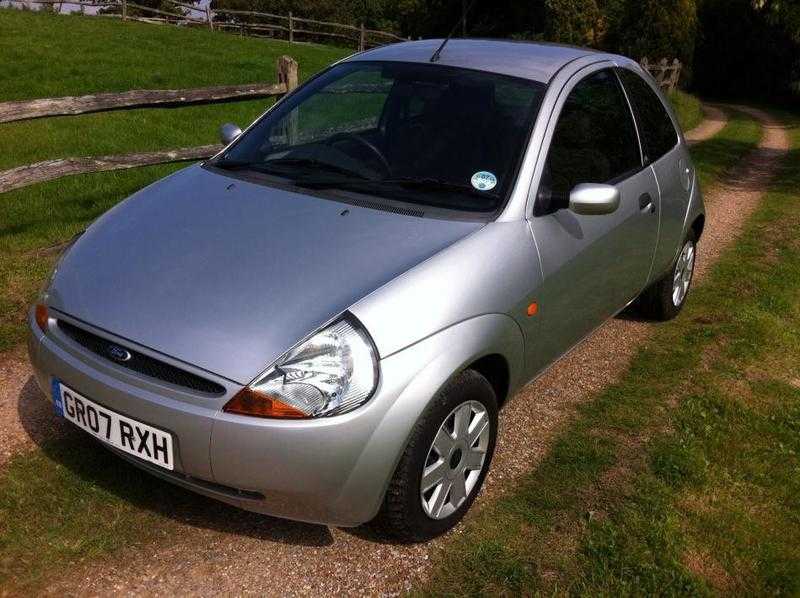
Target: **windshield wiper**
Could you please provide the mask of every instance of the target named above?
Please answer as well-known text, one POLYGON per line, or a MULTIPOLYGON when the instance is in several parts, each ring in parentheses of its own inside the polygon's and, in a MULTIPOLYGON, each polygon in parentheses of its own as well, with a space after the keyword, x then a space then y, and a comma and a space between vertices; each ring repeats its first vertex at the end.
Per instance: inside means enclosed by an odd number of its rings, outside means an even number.
POLYGON ((258 169, 264 162, 260 162, 241 160, 237 160, 222 158, 208 163, 208 164, 215 167, 228 170, 251 169, 258 169))
MULTIPOLYGON (((369 181, 368 177, 355 171, 329 163, 307 158, 281 158, 264 161, 256 161, 225 159, 224 158, 209 163, 209 165, 228 170, 253 170, 264 173, 290 178, 294 180, 303 180, 303 178, 295 179, 296 167, 307 168, 312 168, 328 172, 341 174, 359 181, 369 181)), ((326 177, 325 181, 332 181, 326 177)), ((341 179, 335 179, 334 183, 341 179)))
MULTIPOLYGON (((354 170, 327 162, 320 161, 312 158, 299 158, 285 157, 283 158, 277 158, 266 161, 262 164, 269 168, 274 165, 285 171, 285 167, 299 167, 312 168, 340 174, 360 180, 369 181, 369 177, 354 170)), ((304 179, 297 179, 298 182, 304 179)))
POLYGON ((470 185, 458 183, 430 177, 417 178, 411 177, 399 177, 395 178, 390 178, 379 181, 384 184, 393 184, 405 187, 414 188, 424 190, 455 191, 467 193, 485 198, 493 196, 495 194, 488 194, 475 188, 470 185))
POLYGON ((493 200, 495 196, 479 190, 469 185, 432 178, 423 178, 403 177, 380 179, 354 178, 308 177, 298 179, 294 181, 297 186, 312 188, 353 188, 357 189, 366 187, 371 188, 380 187, 386 185, 394 185, 406 188, 433 191, 453 191, 477 196, 487 200, 493 200))

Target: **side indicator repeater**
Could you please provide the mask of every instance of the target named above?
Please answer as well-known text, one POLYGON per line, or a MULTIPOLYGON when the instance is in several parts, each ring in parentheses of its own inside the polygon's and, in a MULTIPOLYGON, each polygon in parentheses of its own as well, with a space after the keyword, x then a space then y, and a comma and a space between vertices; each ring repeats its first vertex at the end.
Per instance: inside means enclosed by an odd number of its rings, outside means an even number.
POLYGON ((527 308, 527 315, 530 317, 537 315, 539 310, 538 302, 533 301, 535 302, 530 303, 527 308))

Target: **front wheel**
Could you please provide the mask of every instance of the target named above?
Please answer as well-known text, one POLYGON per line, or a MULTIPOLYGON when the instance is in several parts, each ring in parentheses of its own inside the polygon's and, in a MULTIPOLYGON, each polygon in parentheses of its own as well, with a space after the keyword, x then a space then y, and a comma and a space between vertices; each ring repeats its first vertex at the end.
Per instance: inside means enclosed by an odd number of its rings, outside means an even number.
POLYGON ((472 369, 461 373, 436 395, 413 429, 410 440, 401 458, 387 491, 382 515, 389 532, 407 541, 424 541, 444 533, 458 523, 476 498, 490 465, 496 442, 498 416, 497 400, 492 387, 485 377, 472 369))
POLYGON ((668 320, 677 316, 684 304, 690 288, 693 277, 697 252, 697 240, 694 231, 689 231, 685 239, 680 252, 671 270, 661 279, 648 288, 641 296, 639 300, 639 307, 642 314, 649 318, 657 320, 668 320))

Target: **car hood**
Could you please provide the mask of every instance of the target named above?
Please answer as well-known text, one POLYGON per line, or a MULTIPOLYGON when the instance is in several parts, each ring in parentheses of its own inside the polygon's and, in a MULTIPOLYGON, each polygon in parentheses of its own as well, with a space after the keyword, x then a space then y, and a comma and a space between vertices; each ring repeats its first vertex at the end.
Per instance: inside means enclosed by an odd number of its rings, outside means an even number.
POLYGON ((232 380, 246 384, 293 345, 379 287, 480 227, 481 223, 415 217, 343 203, 245 181, 193 166, 146 188, 108 212, 89 227, 66 254, 54 274, 47 297, 51 306, 101 329, 232 380))

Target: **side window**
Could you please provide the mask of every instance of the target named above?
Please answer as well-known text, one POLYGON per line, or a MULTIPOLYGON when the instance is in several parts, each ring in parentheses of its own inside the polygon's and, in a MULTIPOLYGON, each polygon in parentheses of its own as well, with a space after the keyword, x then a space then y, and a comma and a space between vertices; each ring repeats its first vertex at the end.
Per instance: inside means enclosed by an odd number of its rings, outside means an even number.
POLYGON ((615 73, 609 68, 592 74, 581 81, 572 89, 561 111, 550 146, 540 191, 537 211, 549 212, 564 206, 571 189, 579 183, 609 183, 641 167, 641 158, 635 127, 630 110, 615 73))
POLYGON ((673 148, 678 143, 678 136, 667 111, 657 95, 639 74, 627 69, 619 69, 618 72, 636 113, 640 133, 646 158, 645 162, 649 163, 657 160, 673 148))

